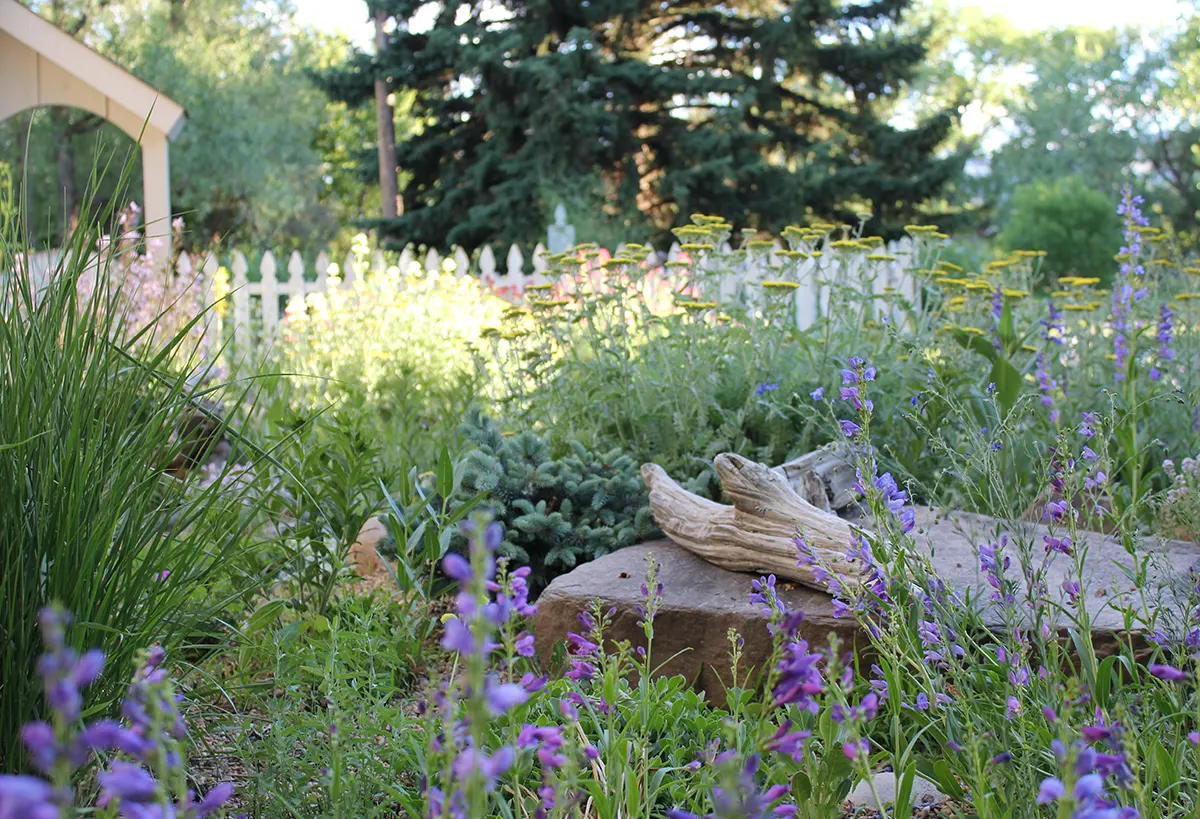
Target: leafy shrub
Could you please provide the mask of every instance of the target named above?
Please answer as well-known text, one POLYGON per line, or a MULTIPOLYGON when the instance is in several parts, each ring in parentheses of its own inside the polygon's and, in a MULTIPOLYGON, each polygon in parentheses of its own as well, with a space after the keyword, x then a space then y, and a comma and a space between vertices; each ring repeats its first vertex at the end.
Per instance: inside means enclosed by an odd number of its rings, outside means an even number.
MULTIPOLYGON (((295 409, 306 410, 338 404, 341 412, 362 414, 370 419, 385 449, 398 462, 433 463, 443 443, 452 439, 465 410, 483 391, 487 382, 473 349, 485 325, 496 320, 506 303, 483 292, 475 278, 454 275, 452 268, 429 275, 420 268, 404 272, 394 267, 358 279, 354 288, 309 294, 304 305, 291 305, 281 326, 272 366, 296 375, 270 386, 279 399, 295 409)), ((360 236, 354 247, 362 263, 367 255, 366 238, 360 236)))
POLYGON ((572 439, 595 451, 618 448, 640 462, 655 461, 699 492, 716 495, 710 459, 725 450, 775 465, 830 441, 842 365, 852 354, 880 362, 877 412, 891 420, 876 436, 884 469, 910 477, 919 501, 1020 515, 1035 488, 1032 478, 1038 440, 1053 436, 1064 420, 1112 406, 1114 384, 1124 432, 1123 482, 1140 494, 1163 478, 1156 476, 1156 453, 1134 444, 1133 427, 1142 441, 1161 441, 1170 452, 1194 451, 1200 426, 1183 402, 1159 401, 1151 414, 1141 408, 1151 395, 1190 395, 1200 382, 1182 362, 1197 353, 1197 335, 1163 328, 1162 304, 1179 327, 1187 326, 1199 303, 1188 268, 1180 266, 1170 235, 1143 224, 1109 235, 1113 246, 1139 239, 1133 320, 1171 336, 1171 360, 1147 334, 1129 336, 1135 351, 1114 365, 1114 321, 1111 294, 1096 277, 1058 277, 1048 302, 1031 294, 1044 272, 1045 253, 1021 249, 971 272, 943 257, 946 239, 931 227, 913 226, 912 290, 885 286, 892 257, 856 228, 823 225, 785 230, 786 249, 775 262, 763 256, 770 243, 755 239, 734 250, 720 249, 730 237, 729 226, 698 216, 692 229, 679 231, 687 254, 671 264, 674 288, 664 309, 647 295, 646 249, 633 246, 608 260, 587 247, 551 258, 550 282, 530 291, 523 306, 508 312, 491 339, 505 401, 499 405, 505 427, 532 429, 547 438, 552 456, 566 452, 572 439), (990 454, 1006 488, 1003 500, 988 482, 963 483, 960 460, 990 454), (810 327, 799 333, 794 317, 796 288, 813 286, 820 311, 810 327), (756 278, 742 275, 752 264, 766 269, 756 278), (724 286, 730 276, 742 277, 734 289, 724 286), (993 438, 1002 430, 1008 444, 993 438))
POLYGON ((1110 277, 1117 246, 1115 239, 1120 229, 1120 221, 1108 196, 1089 187, 1084 180, 1069 177, 1055 182, 1039 182, 1018 187, 1013 194, 1013 216, 1000 234, 999 243, 1006 251, 1021 249, 1043 250, 1047 252, 1041 270, 1046 274, 1110 277))
MULTIPOLYGON (((101 273, 115 269, 114 248, 96 254, 102 238, 98 227, 113 214, 83 215, 47 280, 37 283, 23 262, 19 235, 0 236, 0 369, 0 566, 0 758, 0 766, 16 767, 21 753, 14 740, 19 724, 36 716, 37 612, 55 599, 77 615, 76 645, 96 645, 108 655, 108 670, 93 689, 98 709, 116 702, 121 682, 132 674, 136 648, 157 640, 169 649, 201 636, 204 620, 221 602, 207 596, 206 585, 228 574, 230 557, 244 547, 253 514, 241 501, 247 487, 204 486, 198 470, 173 478, 168 469, 190 442, 179 434, 204 413, 195 384, 208 380, 212 369, 199 364, 189 329, 204 319, 203 313, 154 341, 157 315, 150 315, 142 334, 130 342, 119 290, 80 287, 80 281, 92 267, 101 273)), ((243 398, 217 386, 202 394, 236 404, 243 398)), ((218 433, 234 435, 232 414, 216 424, 218 433)))
POLYGON ((260 583, 278 582, 286 587, 288 605, 323 616, 337 591, 354 574, 349 555, 364 525, 379 510, 391 473, 382 463, 379 446, 365 430, 367 420, 344 414, 290 415, 277 421, 266 438, 275 457, 258 467, 271 489, 254 504, 275 535, 270 548, 259 547, 254 556, 261 561, 255 570, 260 583))
POLYGON ((459 500, 465 502, 481 491, 488 496, 484 504, 504 526, 505 538, 500 552, 519 565, 532 567, 530 582, 535 590, 571 568, 622 547, 657 535, 648 506, 648 494, 638 475, 638 463, 617 449, 601 456, 572 441, 567 456, 552 458, 545 439, 530 431, 506 437, 496 423, 473 408, 463 426, 463 437, 473 448, 462 460, 459 500))

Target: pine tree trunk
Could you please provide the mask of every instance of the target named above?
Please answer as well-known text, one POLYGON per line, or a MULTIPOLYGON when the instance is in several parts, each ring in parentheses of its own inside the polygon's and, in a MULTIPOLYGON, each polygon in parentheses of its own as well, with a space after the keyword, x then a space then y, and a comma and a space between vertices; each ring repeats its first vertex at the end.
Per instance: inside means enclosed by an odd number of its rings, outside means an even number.
MULTIPOLYGON (((374 82, 378 127, 378 146, 380 183, 382 202, 382 215, 384 219, 394 219, 403 211, 399 196, 396 166, 395 128, 393 107, 390 102, 388 85, 382 77, 377 77, 374 82)), ((386 14, 381 10, 376 10, 374 17, 376 46, 378 53, 382 53, 387 46, 384 28, 386 14)))

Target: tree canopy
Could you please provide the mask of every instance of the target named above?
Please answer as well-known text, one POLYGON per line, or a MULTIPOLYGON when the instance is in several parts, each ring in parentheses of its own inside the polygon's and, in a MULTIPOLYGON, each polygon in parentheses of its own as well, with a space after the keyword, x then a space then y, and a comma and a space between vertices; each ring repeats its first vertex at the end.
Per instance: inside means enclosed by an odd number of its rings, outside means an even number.
POLYGON ((866 208, 876 213, 877 229, 894 233, 961 171, 962 155, 938 153, 955 120, 954 107, 929 113, 905 129, 890 118, 896 96, 924 59, 926 30, 905 25, 910 0, 847 4, 818 0, 785 3, 748 0, 715 5, 687 0, 593 0, 587 3, 546 0, 445 4, 429 30, 415 31, 407 24, 422 4, 416 0, 376 0, 398 24, 379 55, 360 54, 324 80, 335 97, 352 102, 366 100, 376 75, 416 93, 412 114, 422 127, 398 145, 398 162, 407 174, 404 215, 380 228, 396 240, 471 247, 490 241, 537 241, 558 198, 576 203, 581 216, 621 221, 628 238, 659 238, 697 211, 723 216, 740 228, 778 230, 809 215, 845 219, 866 208))

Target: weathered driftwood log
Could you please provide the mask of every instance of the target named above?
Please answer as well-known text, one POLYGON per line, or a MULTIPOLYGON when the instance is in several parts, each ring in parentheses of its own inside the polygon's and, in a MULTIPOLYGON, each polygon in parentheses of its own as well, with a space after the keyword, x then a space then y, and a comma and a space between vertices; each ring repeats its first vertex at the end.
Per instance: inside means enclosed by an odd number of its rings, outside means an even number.
POLYGON ((794 467, 791 481, 785 474, 786 468, 773 469, 731 453, 719 454, 713 462, 726 495, 733 501, 733 506, 722 505, 686 491, 656 464, 645 464, 640 472, 650 492, 650 504, 656 523, 671 540, 717 566, 735 571, 766 573, 824 591, 809 567, 798 565, 795 539, 798 529, 822 565, 832 573, 842 573, 853 583, 858 571, 844 557, 852 535, 850 524, 801 497, 790 482, 794 479, 803 491, 830 508, 823 481, 800 477, 803 470, 794 467))
POLYGON ((810 452, 774 468, 774 471, 781 473, 800 497, 822 510, 835 512, 844 517, 858 502, 858 496, 854 488, 856 477, 855 467, 848 447, 836 442, 810 452))

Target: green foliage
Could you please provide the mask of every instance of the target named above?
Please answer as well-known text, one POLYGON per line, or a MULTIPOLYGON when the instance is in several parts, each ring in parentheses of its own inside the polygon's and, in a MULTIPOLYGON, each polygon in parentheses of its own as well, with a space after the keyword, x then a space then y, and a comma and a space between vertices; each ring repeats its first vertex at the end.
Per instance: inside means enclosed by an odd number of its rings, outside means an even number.
POLYGON ((396 567, 391 573, 399 591, 424 602, 432 601, 436 594, 440 562, 448 552, 459 525, 487 495, 485 491, 464 500, 461 491, 462 468, 456 469, 448 448, 444 446, 438 458, 436 473, 431 476, 420 476, 414 467, 396 491, 386 497, 387 510, 383 518, 389 532, 391 546, 385 557, 396 559, 396 567))
MULTIPOLYGON (((539 196, 548 180, 588 186, 613 224, 644 218, 657 239, 698 211, 719 214, 742 227, 778 230, 804 212, 833 216, 872 206, 892 234, 959 172, 962 156, 936 157, 955 116, 948 109, 928 113, 906 130, 891 125, 891 102, 925 56, 922 31, 901 26, 911 0, 892 0, 867 6, 731 3, 719 13, 692 3, 598 0, 585 6, 542 1, 529 4, 476 2, 443 9, 427 32, 398 24, 378 56, 360 54, 343 69, 327 75, 326 84, 339 99, 366 101, 376 76, 386 76, 400 88, 416 89, 413 114, 424 127, 398 146, 398 165, 410 171, 404 215, 381 228, 389 239, 439 246, 539 241, 556 200, 539 196), (679 55, 682 40, 691 54, 679 55)), ((387 0, 371 6, 404 22, 423 4, 415 0, 387 0)))
POLYGON ((1005 250, 1032 249, 1047 251, 1040 270, 1044 274, 1095 276, 1108 280, 1114 267, 1113 256, 1117 253, 1120 219, 1109 196, 1090 187, 1083 179, 1070 177, 1050 182, 1040 182, 1017 188, 1013 195, 1013 215, 1000 237, 999 243, 1005 250))
MULTIPOLYGON (((487 389, 487 371, 480 368, 474 349, 486 324, 496 321, 505 304, 484 291, 477 279, 446 272, 401 271, 394 266, 358 280, 355 287, 310 294, 305 305, 288 311, 272 353, 271 368, 293 376, 277 380, 271 389, 276 404, 307 413, 337 405, 338 412, 364 417, 390 465, 433 463, 445 443, 453 447, 456 430, 467 407, 487 389)), ((353 248, 363 262, 369 254, 365 236, 358 235, 353 248)))
POLYGON ((462 461, 459 500, 466 501, 481 491, 488 493, 484 504, 505 527, 505 539, 500 551, 518 564, 531 566, 530 586, 538 590, 555 577, 582 563, 657 534, 649 511, 647 493, 638 476, 638 463, 618 450, 596 455, 577 442, 570 442, 566 456, 552 457, 545 439, 530 430, 506 437, 496 423, 473 408, 464 423, 463 436, 472 448, 462 461))
POLYGON ((112 706, 132 673, 135 652, 156 641, 170 648, 209 637, 206 620, 224 601, 212 588, 230 573, 230 564, 248 540, 253 515, 244 501, 253 481, 225 489, 216 483, 206 485, 197 469, 178 477, 169 466, 194 442, 185 431, 212 423, 215 436, 235 433, 199 399, 225 397, 236 407, 245 397, 215 384, 201 389, 195 385, 211 381, 210 365, 199 363, 187 325, 155 339, 156 315, 131 339, 115 288, 80 288, 80 281, 94 271, 105 277, 117 270, 114 245, 97 255, 101 225, 111 220, 113 213, 84 214, 59 262, 39 281, 24 266, 25 245, 16 224, 0 237, 0 428, 0 677, 0 766, 13 770, 19 765, 18 725, 38 715, 37 611, 52 601, 60 602, 78 618, 71 637, 77 647, 100 647, 108 656, 108 670, 93 694, 98 711, 112 706))
MULTIPOLYGON (((827 227, 813 235, 794 228, 785 233, 792 255, 767 273, 769 278, 795 285, 814 276, 822 279, 823 315, 805 332, 796 332, 794 290, 743 283, 720 299, 721 281, 741 276, 755 251, 745 244, 729 253, 706 250, 694 266, 676 267, 661 275, 641 266, 640 250, 632 250, 584 273, 573 258, 553 258, 561 286, 552 292, 562 304, 548 304, 542 292, 531 296, 532 313, 511 312, 495 340, 496 370, 505 380, 507 414, 529 428, 544 431, 556 453, 575 440, 594 450, 620 449, 640 463, 654 462, 704 495, 719 493, 711 460, 721 452, 735 452, 762 462, 778 464, 830 442, 829 424, 838 372, 848 355, 881 356, 897 343, 880 317, 914 321, 915 333, 933 332, 933 319, 915 312, 916 306, 900 293, 873 287, 880 270, 869 260, 858 270, 861 279, 839 274, 838 261, 816 272, 805 272, 803 254, 824 246, 828 254, 867 253, 865 246, 835 251, 826 245, 842 234, 827 227), (811 396, 819 386, 828 393, 822 400, 811 396)), ((910 468, 929 475, 936 463, 924 463, 922 437, 905 417, 908 398, 921 391, 925 368, 917 355, 907 363, 882 371, 889 388, 878 399, 880 410, 900 420, 889 429, 888 449, 910 468)), ((729 230, 694 227, 679 231, 689 247, 718 246, 730 238, 729 230)), ((928 242, 921 247, 918 264, 935 264, 938 249, 928 242)))
POLYGON ((409 736, 414 728, 407 693, 430 648, 413 631, 435 622, 424 602, 417 608, 378 597, 352 597, 335 601, 326 615, 303 613, 256 625, 244 624, 230 693, 236 696, 219 698, 220 726, 231 726, 237 757, 247 765, 249 778, 239 795, 246 810, 259 819, 395 817, 394 804, 415 788, 409 736), (280 695, 254 696, 263 689, 280 695))
POLYGON ((364 420, 352 414, 309 417, 290 414, 278 420, 274 434, 268 437, 279 460, 264 468, 270 473, 271 491, 256 504, 277 530, 279 556, 274 572, 260 568, 259 575, 275 575, 287 585, 289 603, 300 610, 325 615, 338 589, 354 574, 348 556, 364 525, 382 506, 381 484, 386 485, 392 479, 381 459, 378 446, 366 432, 364 420))

